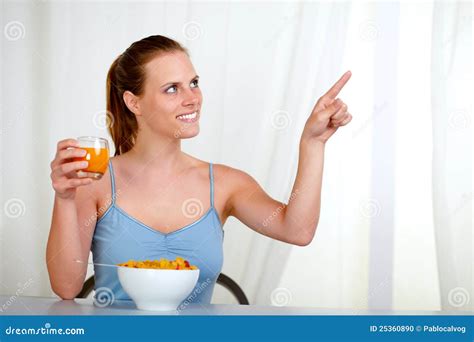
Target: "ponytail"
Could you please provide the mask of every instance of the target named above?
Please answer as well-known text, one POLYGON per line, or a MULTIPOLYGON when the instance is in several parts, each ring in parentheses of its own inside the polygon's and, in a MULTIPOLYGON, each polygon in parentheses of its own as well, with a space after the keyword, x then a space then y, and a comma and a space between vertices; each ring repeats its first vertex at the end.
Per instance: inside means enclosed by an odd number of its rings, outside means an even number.
POLYGON ((107 75, 106 89, 107 103, 107 125, 111 136, 115 146, 115 156, 117 156, 131 150, 134 145, 138 129, 138 124, 135 116, 126 106, 123 99, 123 91, 118 88, 116 73, 121 56, 118 56, 112 64, 107 75))

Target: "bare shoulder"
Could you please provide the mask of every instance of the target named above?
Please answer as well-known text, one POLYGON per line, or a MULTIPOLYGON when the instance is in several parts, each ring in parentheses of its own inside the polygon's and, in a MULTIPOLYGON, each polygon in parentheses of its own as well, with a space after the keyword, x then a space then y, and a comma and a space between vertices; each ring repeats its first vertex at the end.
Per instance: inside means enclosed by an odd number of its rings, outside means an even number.
POLYGON ((219 179, 226 183, 226 187, 230 189, 239 188, 243 186, 250 185, 256 183, 255 179, 249 174, 245 171, 222 164, 213 164, 214 177, 219 179))
POLYGON ((214 176, 214 181, 216 185, 216 189, 220 189, 220 192, 226 203, 226 209, 229 210, 232 205, 232 199, 240 195, 254 191, 260 187, 256 180, 248 173, 242 170, 222 164, 213 164, 214 176))
POLYGON ((236 216, 235 211, 236 203, 243 201, 247 201, 252 195, 261 191, 261 187, 253 177, 248 173, 242 170, 222 164, 213 164, 215 188, 217 193, 219 194, 224 204, 223 215, 225 219, 229 216, 236 216))
MULTIPOLYGON (((104 208, 109 206, 111 202, 112 193, 111 178, 111 171, 109 167, 107 167, 106 171, 100 179, 95 181, 91 184, 89 189, 91 197, 93 197, 95 202, 97 211, 99 214, 99 219, 104 208)), ((113 161, 113 166, 116 167, 118 166, 117 157, 111 157, 110 160, 113 161)))

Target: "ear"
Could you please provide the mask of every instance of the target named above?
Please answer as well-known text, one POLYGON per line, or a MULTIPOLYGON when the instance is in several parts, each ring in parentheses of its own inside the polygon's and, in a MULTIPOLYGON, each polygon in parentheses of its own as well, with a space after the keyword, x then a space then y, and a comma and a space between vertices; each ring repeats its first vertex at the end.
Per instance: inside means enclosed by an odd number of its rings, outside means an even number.
POLYGON ((141 115, 139 101, 138 97, 131 92, 127 90, 128 91, 125 91, 123 95, 123 99, 127 107, 130 111, 136 115, 141 115))

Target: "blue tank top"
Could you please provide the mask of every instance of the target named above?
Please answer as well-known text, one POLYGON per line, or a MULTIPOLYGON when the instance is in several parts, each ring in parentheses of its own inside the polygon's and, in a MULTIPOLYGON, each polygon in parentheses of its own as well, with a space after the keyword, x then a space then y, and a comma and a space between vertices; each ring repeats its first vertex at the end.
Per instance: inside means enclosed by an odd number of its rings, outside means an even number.
MULTIPOLYGON (((97 221, 91 245, 94 263, 115 264, 125 262, 131 259, 138 260, 154 260, 165 258, 173 260, 178 256, 182 257, 200 269, 199 279, 194 289, 184 302, 206 304, 210 303, 215 283, 221 271, 223 262, 223 240, 224 234, 219 217, 214 206, 213 178, 212 163, 209 164, 210 186, 210 209, 194 222, 170 233, 162 233, 146 225, 129 215, 116 204, 116 196, 114 176, 112 163, 109 159, 109 170, 111 182, 112 196, 111 204, 101 218, 97 221)), ((111 297, 118 300, 131 300, 121 286, 117 274, 117 269, 113 267, 94 265, 96 296, 111 297)))

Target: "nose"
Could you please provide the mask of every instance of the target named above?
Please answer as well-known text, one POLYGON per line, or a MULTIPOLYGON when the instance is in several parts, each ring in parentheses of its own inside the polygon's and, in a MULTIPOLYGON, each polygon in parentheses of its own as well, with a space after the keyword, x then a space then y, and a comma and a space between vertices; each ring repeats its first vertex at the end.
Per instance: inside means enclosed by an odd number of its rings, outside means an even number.
POLYGON ((193 90, 189 89, 188 91, 187 89, 184 95, 183 106, 191 106, 189 105, 196 106, 197 103, 198 105, 199 99, 198 95, 193 92, 193 90))

